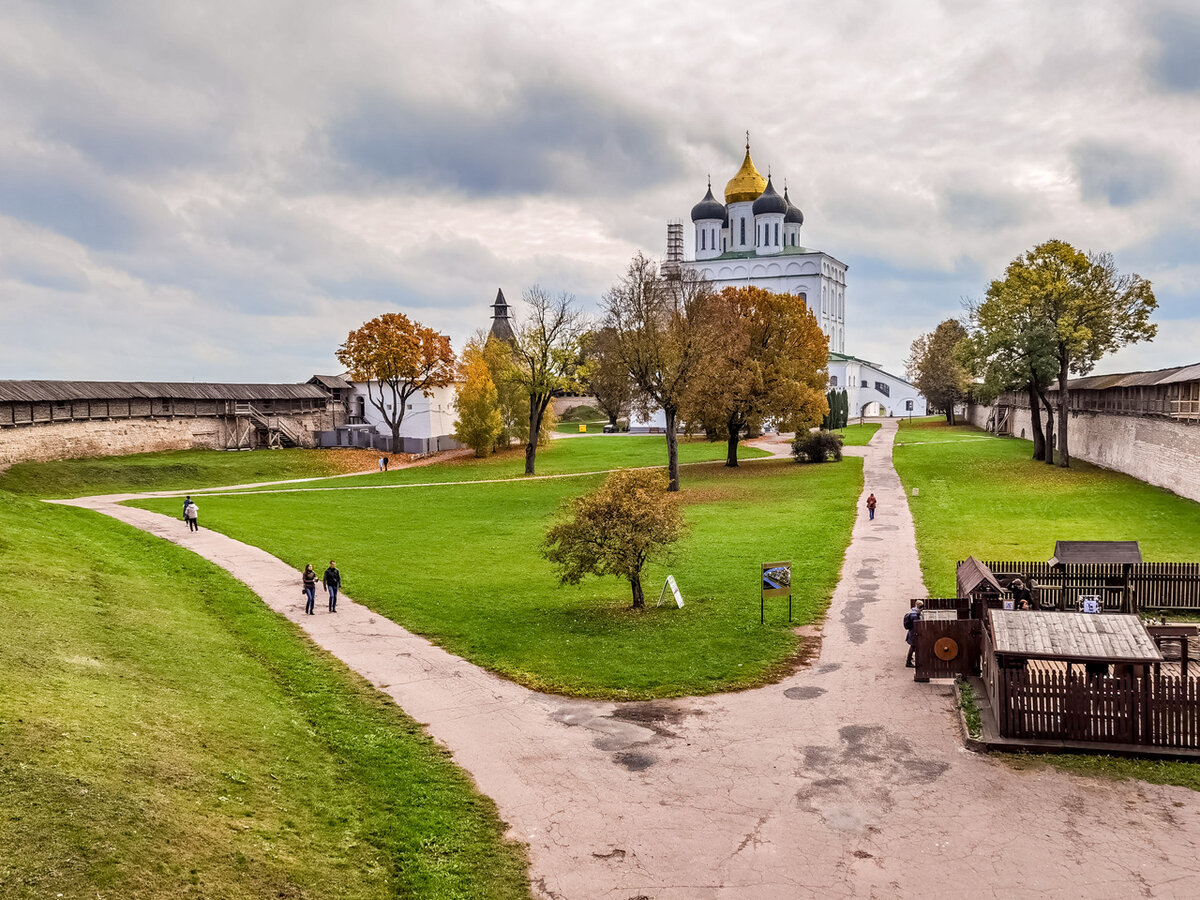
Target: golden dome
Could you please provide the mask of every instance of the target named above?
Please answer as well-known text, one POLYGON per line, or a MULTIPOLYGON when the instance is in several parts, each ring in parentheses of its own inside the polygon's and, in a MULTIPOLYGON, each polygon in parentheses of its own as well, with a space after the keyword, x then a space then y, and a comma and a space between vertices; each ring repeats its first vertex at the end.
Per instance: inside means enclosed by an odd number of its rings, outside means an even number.
POLYGON ((749 143, 747 143, 745 157, 741 167, 735 175, 727 184, 725 190, 725 204, 753 201, 761 195, 766 187, 767 181, 757 170, 750 155, 749 143))

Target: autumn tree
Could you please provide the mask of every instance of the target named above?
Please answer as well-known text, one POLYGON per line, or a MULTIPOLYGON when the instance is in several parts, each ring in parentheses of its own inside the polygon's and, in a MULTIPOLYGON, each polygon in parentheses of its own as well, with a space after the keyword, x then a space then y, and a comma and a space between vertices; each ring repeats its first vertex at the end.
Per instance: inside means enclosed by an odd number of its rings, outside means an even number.
POLYGON ((585 575, 616 575, 627 579, 631 585, 633 609, 641 609, 646 605, 640 576, 647 561, 663 555, 686 531, 680 498, 668 491, 668 480, 660 470, 639 470, 615 471, 594 491, 566 502, 559 520, 547 531, 543 547, 543 556, 556 566, 562 584, 578 584, 585 575))
POLYGON ((725 288, 714 299, 710 326, 714 332, 714 349, 699 375, 697 389, 690 395, 687 413, 702 421, 720 423, 717 431, 727 439, 727 467, 736 467, 738 443, 747 428, 759 428, 770 419, 781 431, 803 431, 821 422, 830 410, 825 394, 828 378, 828 339, 806 303, 796 297, 751 286, 725 288))
POLYGON ((580 387, 579 377, 582 364, 581 339, 585 330, 585 323, 571 295, 563 293, 553 298, 539 286, 533 286, 522 295, 529 312, 516 331, 514 340, 508 344, 510 366, 504 378, 511 384, 518 386, 527 403, 528 421, 526 444, 525 474, 534 475, 537 449, 549 406, 556 392, 576 392, 580 387))
POLYGON ((716 346, 713 324, 714 295, 709 284, 686 268, 679 277, 667 278, 654 263, 639 253, 631 262, 623 279, 606 293, 603 300, 604 326, 613 331, 612 353, 629 374, 633 388, 632 407, 646 416, 660 408, 665 416, 668 463, 669 491, 679 491, 677 432, 681 410, 688 403, 716 346))
POLYGON ((938 325, 934 332, 922 335, 913 341, 906 369, 914 385, 933 407, 944 410, 948 424, 954 425, 954 407, 965 400, 970 381, 970 375, 960 360, 958 346, 968 336, 965 328, 958 320, 948 319, 938 325))
POLYGON ((477 457, 486 457, 492 452, 503 430, 504 424, 500 408, 498 391, 492 378, 485 354, 483 342, 477 337, 468 341, 463 350, 460 367, 460 383, 454 403, 457 414, 454 435, 456 440, 473 448, 477 457))
POLYGON ((614 344, 615 336, 611 328, 601 327, 584 335, 583 348, 586 365, 583 371, 583 383, 585 388, 596 400, 597 407, 608 419, 609 425, 615 428, 619 419, 628 414, 632 399, 632 387, 629 374, 615 350, 614 344))
POLYGON ((449 386, 455 378, 455 358, 449 338, 411 320, 403 313, 386 313, 371 320, 350 333, 336 353, 337 359, 349 370, 352 381, 366 384, 368 398, 390 429, 393 449, 398 452, 401 448, 400 431, 409 399, 419 393, 431 397, 433 389, 449 386))
POLYGON ((1149 319, 1157 304, 1150 282, 1135 274, 1119 275, 1112 256, 1107 253, 1083 253, 1068 243, 1050 239, 1010 262, 999 284, 1030 325, 1044 334, 1053 355, 1058 385, 1057 421, 1059 466, 1070 466, 1067 420, 1070 399, 1068 381, 1071 374, 1086 375, 1102 357, 1122 346, 1154 338, 1157 328, 1149 319))

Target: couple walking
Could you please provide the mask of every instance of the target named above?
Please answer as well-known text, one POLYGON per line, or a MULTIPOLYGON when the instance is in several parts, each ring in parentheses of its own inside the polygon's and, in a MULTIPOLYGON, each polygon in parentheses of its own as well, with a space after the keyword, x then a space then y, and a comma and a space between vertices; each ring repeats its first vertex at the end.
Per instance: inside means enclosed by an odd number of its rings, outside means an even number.
MULTIPOLYGON (((321 579, 328 592, 329 604, 327 609, 331 612, 336 612, 337 596, 341 586, 341 576, 335 562, 331 560, 321 579)), ((306 599, 305 614, 314 615, 314 609, 317 578, 312 564, 307 564, 302 575, 302 592, 306 599)))
POLYGON ((183 512, 184 521, 188 524, 189 531, 195 532, 199 530, 198 521, 198 505, 194 503, 189 495, 184 499, 183 512))

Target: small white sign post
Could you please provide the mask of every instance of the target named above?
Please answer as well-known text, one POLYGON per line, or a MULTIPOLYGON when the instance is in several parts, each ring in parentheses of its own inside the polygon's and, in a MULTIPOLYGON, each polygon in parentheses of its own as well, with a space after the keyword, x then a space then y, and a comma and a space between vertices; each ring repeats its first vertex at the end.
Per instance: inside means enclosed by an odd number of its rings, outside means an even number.
POLYGON ((672 593, 678 608, 684 608, 684 602, 673 575, 668 575, 665 581, 658 601, 657 606, 661 606, 666 595, 668 587, 672 593))

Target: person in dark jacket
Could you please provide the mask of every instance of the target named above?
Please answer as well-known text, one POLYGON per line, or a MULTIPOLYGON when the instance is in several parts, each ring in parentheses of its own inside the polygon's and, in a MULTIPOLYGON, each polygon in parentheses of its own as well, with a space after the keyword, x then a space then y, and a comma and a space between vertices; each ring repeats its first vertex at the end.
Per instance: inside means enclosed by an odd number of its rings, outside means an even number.
POLYGON ((920 620, 923 609, 923 601, 917 600, 910 612, 906 614, 905 618, 907 626, 906 637, 906 641, 908 644, 908 651, 906 661, 906 667, 915 667, 914 658, 916 643, 916 623, 920 620))
POLYGON ((866 506, 869 512, 869 520, 874 520, 877 502, 874 494, 871 492, 866 501, 866 506))
POLYGON ((192 503, 190 495, 187 495, 183 502, 183 512, 184 518, 186 521, 186 512, 188 505, 192 503))
POLYGON ((330 612, 336 612, 337 595, 341 585, 341 580, 340 571, 337 569, 335 561, 331 560, 328 567, 323 574, 322 581, 328 592, 329 602, 328 608, 330 612))
POLYGON ((312 564, 307 564, 303 573, 302 580, 302 589, 306 599, 306 605, 305 612, 310 615, 314 614, 316 575, 312 564))

